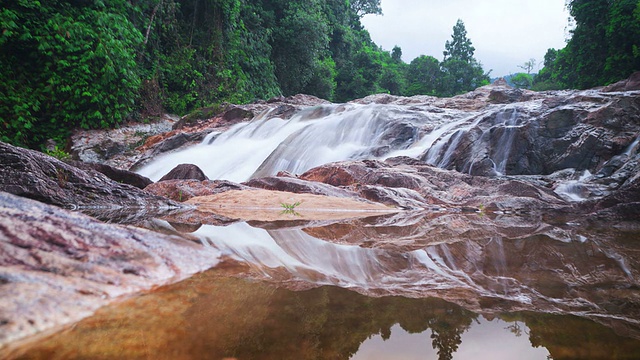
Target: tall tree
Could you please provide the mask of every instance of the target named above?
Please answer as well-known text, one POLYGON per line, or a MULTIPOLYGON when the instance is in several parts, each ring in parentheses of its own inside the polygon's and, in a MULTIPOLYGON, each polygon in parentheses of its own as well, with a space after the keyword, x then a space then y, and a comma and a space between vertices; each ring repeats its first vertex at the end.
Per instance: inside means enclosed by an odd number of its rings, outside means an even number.
POLYGON ((444 59, 441 64, 441 68, 443 72, 443 80, 441 83, 441 87, 438 92, 443 96, 449 96, 473 90, 478 87, 489 83, 489 75, 485 74, 480 63, 474 58, 475 49, 472 45, 471 41, 467 36, 467 32, 465 27, 463 21, 459 19, 453 29, 452 40, 445 43, 444 59))
POLYGON ((412 60, 407 69, 407 87, 406 94, 407 96, 420 95, 436 95, 439 88, 441 88, 442 74, 439 61, 435 57, 422 55, 412 60))
POLYGON ((352 0, 350 3, 352 10, 360 17, 361 17, 367 14, 373 14, 382 15, 382 10, 380 4, 380 0, 352 0))
POLYGON ((447 61, 449 59, 454 59, 469 63, 474 60, 473 56, 476 49, 472 45, 471 40, 467 38, 467 32, 464 24, 462 20, 459 18, 453 28, 452 41, 447 40, 445 44, 444 58, 443 61, 447 61))
POLYGON ((392 50, 391 57, 392 55, 392 59, 399 62, 402 61, 402 49, 398 46, 396 44, 392 50))
POLYGON ((585 88, 609 84, 627 77, 632 73, 640 70, 640 11, 640 0, 571 0, 566 4, 575 22, 575 27, 572 31, 572 35, 565 48, 558 51, 553 62, 545 62, 545 68, 540 71, 541 76, 536 78, 534 88, 541 89, 541 85, 547 85, 552 84, 556 87, 585 88))

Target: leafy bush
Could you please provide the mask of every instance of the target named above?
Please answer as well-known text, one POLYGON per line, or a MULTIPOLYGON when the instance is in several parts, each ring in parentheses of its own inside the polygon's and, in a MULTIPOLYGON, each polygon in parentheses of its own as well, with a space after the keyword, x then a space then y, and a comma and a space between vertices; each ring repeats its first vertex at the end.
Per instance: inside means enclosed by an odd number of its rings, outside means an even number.
POLYGON ((0 115, 2 122, 2 140, 25 146, 35 146, 52 137, 62 143, 71 127, 91 128, 112 126, 122 121, 133 108, 140 81, 137 71, 136 52, 142 42, 142 35, 126 18, 131 6, 124 0, 110 1, 108 6, 100 1, 79 4, 75 2, 18 0, 14 1, 2 1, 0 45, 2 49, 0 56, 0 115))

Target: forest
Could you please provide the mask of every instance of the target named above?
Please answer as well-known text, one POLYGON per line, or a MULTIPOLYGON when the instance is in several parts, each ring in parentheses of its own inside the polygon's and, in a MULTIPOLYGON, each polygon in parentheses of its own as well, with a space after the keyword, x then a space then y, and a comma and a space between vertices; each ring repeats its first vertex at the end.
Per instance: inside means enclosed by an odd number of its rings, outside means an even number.
MULTIPOLYGON (((408 63, 402 61, 402 48, 382 49, 373 42, 359 20, 366 14, 381 14, 380 0, 110 0, 0 0, 0 141, 38 149, 50 138, 63 145, 72 128, 114 127, 126 121, 150 119, 167 112, 182 115, 199 107, 225 103, 247 103, 260 99, 304 93, 336 102, 343 102, 373 94, 453 96, 489 83, 489 76, 474 57, 474 48, 461 19, 452 26, 451 40, 443 44, 443 60, 421 55, 408 63)), ((522 85, 537 90, 593 87, 617 81, 640 69, 640 0, 573 0, 566 3, 576 24, 564 49, 549 49, 544 58, 544 69, 522 85)))

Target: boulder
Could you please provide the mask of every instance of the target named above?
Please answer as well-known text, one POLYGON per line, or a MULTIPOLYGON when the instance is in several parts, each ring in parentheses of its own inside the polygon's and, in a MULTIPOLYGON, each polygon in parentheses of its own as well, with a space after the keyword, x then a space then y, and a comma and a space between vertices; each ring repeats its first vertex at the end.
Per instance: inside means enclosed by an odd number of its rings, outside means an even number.
POLYGON ((190 164, 182 164, 178 165, 160 179, 159 182, 163 181, 172 180, 186 180, 190 179, 202 181, 209 180, 202 170, 196 165, 190 164))
POLYGON ((147 186, 144 191, 158 196, 162 196, 178 202, 184 202, 194 197, 212 195, 231 190, 245 190, 250 188, 247 186, 223 180, 165 180, 147 186))
POLYGON ((90 217, 3 192, 0 193, 0 299, 0 348, 9 343, 39 332, 75 322, 92 314, 96 309, 125 295, 177 281, 214 266, 218 263, 220 255, 217 250, 174 236, 169 236, 138 228, 101 222, 90 217))
POLYGON ((93 170, 101 173, 111 179, 119 183, 128 184, 136 187, 140 189, 143 189, 150 184, 153 183, 149 178, 130 171, 115 168, 106 164, 94 163, 88 163, 77 161, 69 161, 68 163, 71 165, 84 170, 93 170))
POLYGON ((49 204, 65 207, 116 208, 138 208, 142 207, 159 208, 175 207, 179 205, 165 198, 153 195, 131 185, 117 182, 94 170, 84 170, 61 161, 45 154, 35 151, 16 147, 0 142, 0 191, 40 201, 49 204))
POLYGON ((640 70, 630 75, 630 77, 628 78, 607 86, 602 89, 603 92, 614 92, 627 91, 640 90, 640 70))

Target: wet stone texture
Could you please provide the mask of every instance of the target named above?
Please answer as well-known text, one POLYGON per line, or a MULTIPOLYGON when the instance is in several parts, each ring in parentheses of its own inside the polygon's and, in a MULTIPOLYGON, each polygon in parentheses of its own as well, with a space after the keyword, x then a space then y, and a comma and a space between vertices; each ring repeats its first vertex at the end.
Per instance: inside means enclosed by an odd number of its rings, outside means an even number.
POLYGON ((98 308, 121 296, 147 289, 157 285, 176 281, 215 265, 218 261, 218 252, 179 237, 168 236, 138 228, 104 223, 87 216, 0 192, 0 300, 0 347, 18 339, 76 321, 91 314, 98 308))
POLYGON ((114 181, 100 172, 88 168, 82 169, 39 152, 16 147, 0 142, 0 191, 40 201, 44 203, 65 207, 96 207, 100 208, 137 207, 162 208, 179 206, 166 198, 152 195, 134 186, 114 181))

